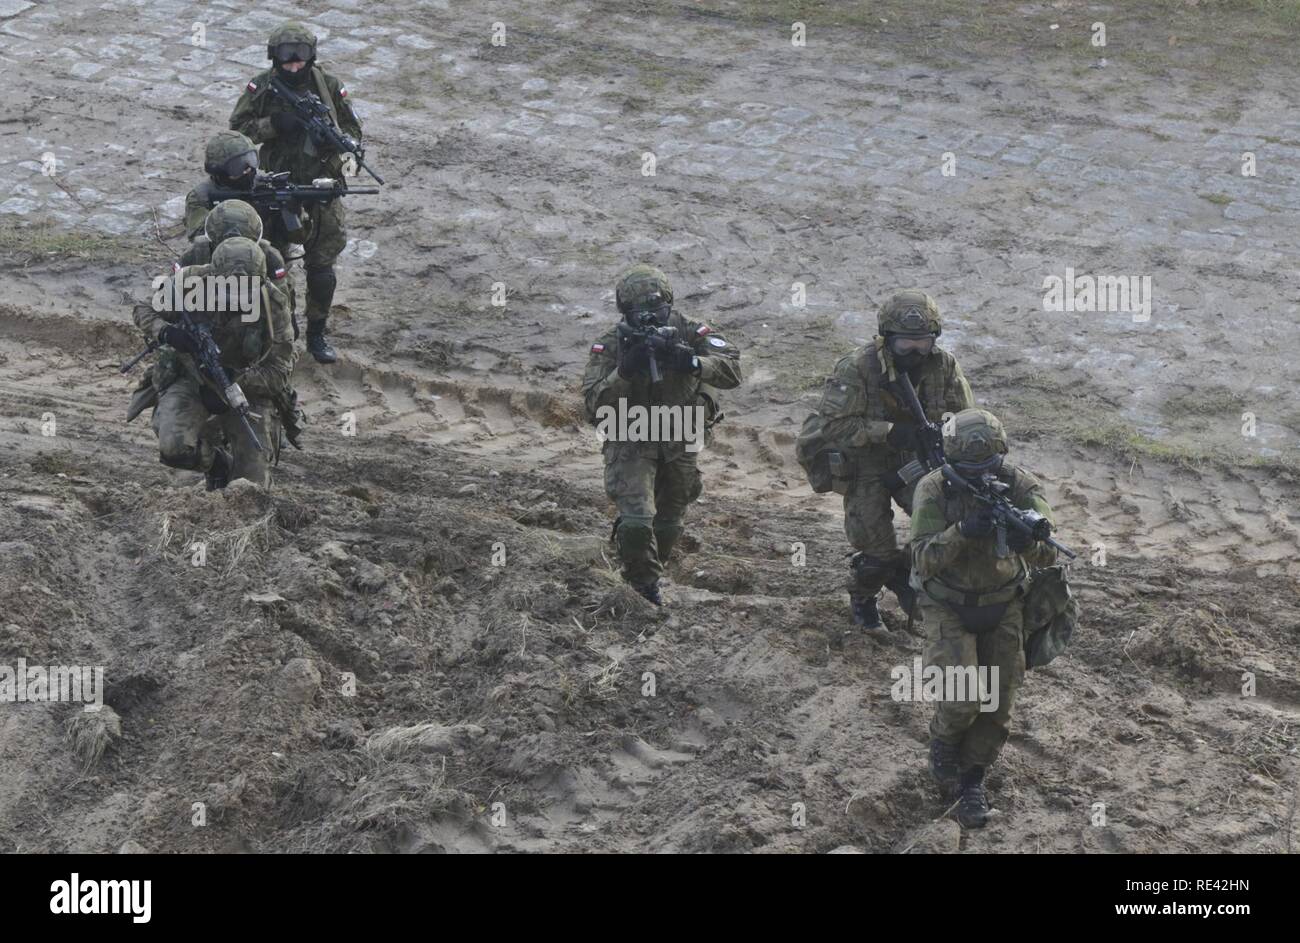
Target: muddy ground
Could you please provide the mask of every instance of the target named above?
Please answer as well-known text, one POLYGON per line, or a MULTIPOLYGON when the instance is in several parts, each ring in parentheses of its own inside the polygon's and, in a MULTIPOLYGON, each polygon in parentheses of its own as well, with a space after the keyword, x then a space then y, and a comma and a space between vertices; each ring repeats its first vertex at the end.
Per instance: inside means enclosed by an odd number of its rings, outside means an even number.
POLYGON ((0 160, 0 663, 104 665, 109 708, 90 732, 72 704, 0 704, 0 849, 11 851, 1052 851, 1290 851, 1297 840, 1300 596, 1296 268, 1300 148, 1288 63, 1298 31, 1289 3, 962 4, 933 0, 881 4, 328 2, 271 13, 246 3, 0 0, 0 69, 7 91, 0 160), (890 672, 922 649, 895 608, 879 636, 847 632, 843 538, 835 500, 809 493, 790 452, 823 370, 871 333, 876 303, 912 283, 936 294, 947 316, 943 343, 961 359, 980 402, 1004 416, 1017 458, 1044 478, 1065 540, 1085 552, 1072 572, 1084 619, 1068 655, 1029 676, 992 789, 997 816, 984 832, 961 834, 923 770, 929 708, 890 699, 890 672), (122 422, 132 383, 115 366, 138 348, 129 308, 182 245, 179 198, 198 178, 203 142, 262 63, 265 32, 285 15, 305 16, 321 35, 321 60, 346 80, 387 189, 349 204, 352 241, 340 264, 336 367, 302 363, 295 380, 311 420, 306 451, 287 453, 269 494, 242 485, 208 495, 196 476, 162 468, 146 422, 122 422), (746 379, 702 464, 707 486, 659 612, 620 588, 610 553, 596 439, 578 422, 576 384, 591 340, 613 319, 612 278, 638 258, 668 270, 687 316, 707 319, 743 348, 746 379), (1152 314, 1044 312, 1043 279, 1078 273, 1153 276, 1152 314), (791 22, 806 23, 807 46, 791 46, 791 22), (1107 46, 1092 46, 1093 22, 1107 24, 1107 46))

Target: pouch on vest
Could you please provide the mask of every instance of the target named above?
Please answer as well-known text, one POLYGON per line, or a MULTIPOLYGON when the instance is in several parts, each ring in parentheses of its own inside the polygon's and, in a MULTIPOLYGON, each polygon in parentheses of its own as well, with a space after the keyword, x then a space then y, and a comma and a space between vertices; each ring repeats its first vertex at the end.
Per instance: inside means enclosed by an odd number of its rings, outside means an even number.
POLYGON ((814 412, 806 418, 796 441, 796 458, 815 494, 833 492, 844 494, 853 475, 852 461, 838 449, 837 445, 824 436, 824 418, 820 412, 814 412), (832 469, 832 456, 837 456, 835 473, 832 469))
POLYGON ((854 476, 854 466, 852 461, 840 451, 831 451, 825 453, 831 478, 831 490, 840 495, 847 494, 854 476))
POLYGON ((158 391, 153 382, 153 367, 145 372, 145 373, 133 394, 127 409, 126 422, 130 424, 145 408, 156 407, 159 398, 158 391))
POLYGON ((1035 570, 1031 576, 1024 612, 1026 665, 1031 669, 1048 664, 1066 649, 1078 621, 1079 608, 1068 586, 1065 565, 1056 565, 1035 570))
POLYGON ((975 634, 981 634, 995 628, 1001 622, 1010 603, 1006 602, 991 605, 979 606, 969 606, 950 602, 945 603, 957 616, 962 625, 966 630, 975 634))

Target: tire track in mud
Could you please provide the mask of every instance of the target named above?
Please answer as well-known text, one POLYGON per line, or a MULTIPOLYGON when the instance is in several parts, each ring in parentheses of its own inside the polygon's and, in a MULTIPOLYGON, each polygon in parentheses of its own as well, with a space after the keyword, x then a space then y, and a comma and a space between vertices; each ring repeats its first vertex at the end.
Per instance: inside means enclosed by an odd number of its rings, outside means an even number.
MULTIPOLYGON (((926 830, 944 805, 923 776, 924 724, 917 711, 900 710, 880 688, 891 664, 908 664, 920 642, 899 632, 885 642, 840 637, 831 627, 844 618, 838 586, 813 579, 803 585, 763 581, 772 559, 754 557, 739 536, 770 542, 777 532, 803 534, 810 526, 830 554, 842 549, 838 499, 810 496, 790 456, 792 433, 728 418, 705 458, 706 500, 696 511, 704 536, 674 573, 680 611, 663 631, 662 653, 692 637, 691 621, 721 619, 721 628, 702 653, 692 655, 691 674, 712 661, 714 681, 691 690, 692 712, 654 733, 629 731, 601 746, 594 760, 562 765, 523 779, 535 806, 518 814, 532 835, 506 843, 514 848, 787 848, 789 801, 805 802, 814 822, 797 847, 825 850, 848 843, 901 851, 926 830), (759 575, 720 593, 713 572, 726 557, 759 575), (656 823, 642 837, 629 837, 627 823, 656 823), (870 767, 849 761, 870 741, 870 767)), ((348 351, 333 369, 303 360, 294 381, 311 416, 309 447, 340 459, 358 444, 382 449, 385 440, 450 446, 478 466, 599 487, 599 450, 576 416, 576 391, 503 385, 491 364, 450 358, 442 368, 377 358, 363 350, 348 351), (326 432, 353 412, 359 431, 356 443, 326 432)), ((1294 524, 1262 509, 1294 492, 1288 484, 1250 470, 1172 469, 1150 462, 1128 468, 1101 452, 1041 440, 1025 445, 1023 462, 1042 473, 1063 525, 1062 537, 1083 551, 1096 540, 1114 543, 1111 565, 1176 563, 1243 579, 1287 574, 1297 558, 1294 524)), ((155 475, 151 434, 142 420, 124 430, 120 419, 132 382, 82 358, 82 350, 130 351, 132 333, 68 317, 43 325, 35 315, 0 315, 0 418, 18 459, 60 445, 94 460, 139 464, 130 476, 155 475), (48 406, 65 418, 79 435, 71 442, 10 433, 10 421, 32 422, 34 410, 48 406)), ((1028 773, 1023 760, 1012 759, 992 782, 1005 808, 1022 812, 1039 809, 1042 776, 1074 777, 1083 785, 1049 794, 1063 809, 1115 788, 1053 736, 1017 740, 1012 750, 1036 748, 1050 769, 1028 773)), ((356 641, 321 633, 295 615, 280 622, 308 642, 324 660, 369 680, 377 675, 356 641)), ((1171 812, 1134 817, 1136 831, 1107 839, 1112 851, 1143 847, 1142 828, 1171 829, 1171 812)), ((129 587, 94 596, 105 610, 138 608, 148 596, 143 589, 129 587)), ((1098 571, 1080 591, 1094 608, 1106 604, 1113 577, 1098 571)), ((613 664, 647 656, 622 638, 597 648, 613 664)), ((124 666, 132 663, 132 641, 115 628, 101 640, 124 666)), ((1237 844, 1261 841, 1268 816, 1219 837, 1237 844)), ((993 826, 988 842, 1018 842, 1024 836, 1018 826, 993 826)), ((1270 716, 1294 717, 1291 694, 1276 692, 1270 716)), ((1170 743, 1183 744, 1205 720, 1171 728, 1170 743)), ((1041 723, 1035 701, 1055 696, 1039 692, 1026 695, 1026 718, 1041 723)), ((1130 805, 1142 799, 1140 787, 1114 791, 1113 801, 1130 805)), ((1278 665, 1260 668, 1262 680, 1276 686, 1286 669, 1278 665)), ((1229 777, 1238 758, 1228 750, 1214 768, 1229 777)), ((1063 670, 1073 685, 1091 672, 1080 664, 1063 670)), ((1184 807, 1187 798, 1174 791, 1161 803, 1184 807)), ((350 460, 364 470, 369 450, 350 460)), ((147 758, 128 746, 125 759, 147 758)))

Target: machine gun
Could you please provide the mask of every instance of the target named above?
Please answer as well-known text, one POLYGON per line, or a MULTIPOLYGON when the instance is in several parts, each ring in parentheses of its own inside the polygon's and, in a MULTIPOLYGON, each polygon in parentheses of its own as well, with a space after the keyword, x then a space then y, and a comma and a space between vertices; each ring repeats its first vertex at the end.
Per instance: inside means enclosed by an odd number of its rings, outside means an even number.
POLYGON ((622 322, 617 327, 620 346, 642 344, 648 346, 650 351, 649 366, 652 383, 659 383, 662 379, 662 373, 659 366, 659 360, 677 349, 683 349, 694 355, 694 349, 679 340, 677 328, 669 326, 656 326, 652 323, 635 326, 622 322))
POLYGON ((313 142, 329 146, 341 153, 349 153, 353 155, 359 167, 365 170, 379 183, 383 185, 384 181, 365 161, 363 145, 336 127, 331 118, 330 108, 315 94, 309 91, 297 94, 273 74, 268 83, 272 93, 290 105, 301 120, 313 142))
POLYGON ((310 186, 292 183, 289 171, 275 173, 258 173, 251 190, 213 188, 208 191, 209 207, 223 201, 234 199, 250 203, 264 219, 277 212, 285 232, 292 240, 303 228, 299 213, 303 204, 324 202, 350 195, 371 195, 380 193, 379 188, 351 188, 332 178, 318 178, 310 186))
POLYGON ((961 476, 951 465, 945 463, 941 466, 943 478, 950 486, 971 496, 977 501, 991 509, 995 523, 997 555, 1005 558, 1010 552, 1007 542, 1008 528, 1027 534, 1034 540, 1051 546, 1070 559, 1075 559, 1077 554, 1050 536, 1053 529, 1051 521, 1036 511, 1018 508, 1011 504, 1005 494, 1011 487, 992 474, 984 474, 976 481, 970 481, 961 476))

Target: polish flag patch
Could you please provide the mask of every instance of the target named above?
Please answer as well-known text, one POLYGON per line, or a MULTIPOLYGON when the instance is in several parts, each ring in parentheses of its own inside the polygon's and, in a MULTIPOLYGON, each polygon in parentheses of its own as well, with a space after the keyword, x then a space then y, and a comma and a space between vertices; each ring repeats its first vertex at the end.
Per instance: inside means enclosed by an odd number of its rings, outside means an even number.
POLYGON ((604 344, 597 343, 592 345, 591 350, 592 353, 600 353, 604 352, 606 348, 604 344))
POLYGON ((178 273, 182 268, 178 262, 173 262, 173 274, 178 273))
POLYGON ((273 273, 273 279, 278 280, 284 278, 286 274, 286 270, 283 268, 276 268, 273 273))
POLYGON ((702 336, 711 333, 712 329, 707 325, 701 325, 697 330, 697 334, 702 336))
POLYGON ((341 87, 339 92, 340 98, 347 98, 347 91, 345 87, 341 87))
POLYGON ((254 81, 250 81, 247 85, 247 91, 251 92, 255 92, 259 89, 257 85, 254 81))

